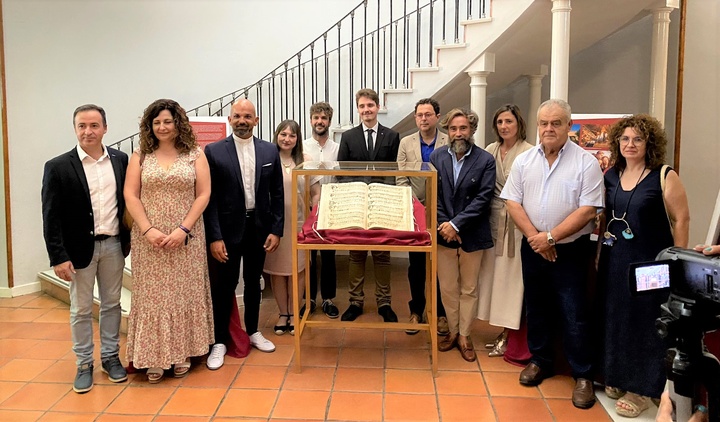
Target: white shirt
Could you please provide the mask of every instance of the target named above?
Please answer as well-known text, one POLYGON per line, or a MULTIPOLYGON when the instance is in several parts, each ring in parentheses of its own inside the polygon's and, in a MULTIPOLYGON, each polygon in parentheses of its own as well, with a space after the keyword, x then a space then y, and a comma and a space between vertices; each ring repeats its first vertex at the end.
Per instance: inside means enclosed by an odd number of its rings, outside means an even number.
POLYGON ((232 135, 234 140, 241 172, 244 191, 245 204, 246 210, 255 210, 255 193, 254 189, 255 183, 256 161, 253 137, 246 139, 239 138, 234 134, 232 135))
POLYGON ((117 204, 117 186, 114 172, 110 158, 105 147, 103 145, 103 155, 97 160, 94 159, 85 152, 78 143, 76 148, 78 155, 83 167, 89 190, 94 220, 94 235, 109 235, 114 236, 119 234, 119 224, 117 204))
POLYGON ((379 122, 375 122, 377 123, 372 127, 367 127, 364 123, 364 122, 360 125, 362 125, 365 142, 365 143, 367 147, 367 134, 369 129, 373 130, 372 134, 373 144, 373 148, 374 150, 376 145, 377 139, 379 125, 379 122))
MULTIPOLYGON (((318 141, 311 137, 303 141, 303 152, 311 157, 311 161, 321 162, 325 162, 329 163, 324 168, 332 168, 336 166, 337 157, 339 149, 339 144, 328 138, 323 146, 321 147, 318 141)), ((320 180, 320 184, 331 183, 334 176, 324 176, 320 180)))
MULTIPOLYGON (((571 141, 567 141, 560 150, 557 158, 550 168, 541 145, 536 146, 519 155, 514 162, 508 179, 500 195, 502 199, 514 201, 522 205, 532 224, 538 231, 550 231, 581 206, 591 206, 601 210, 604 206, 603 175, 596 158, 571 141)), ((595 223, 591 221, 580 230, 557 243, 570 243, 583 235, 591 233, 595 223)))

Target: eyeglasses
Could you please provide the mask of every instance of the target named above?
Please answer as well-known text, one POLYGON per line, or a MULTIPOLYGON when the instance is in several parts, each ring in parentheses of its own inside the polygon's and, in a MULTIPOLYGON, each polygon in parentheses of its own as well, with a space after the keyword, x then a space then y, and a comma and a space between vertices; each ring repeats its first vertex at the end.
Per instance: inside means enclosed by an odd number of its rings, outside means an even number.
POLYGON ((620 143, 624 144, 628 144, 631 140, 635 146, 636 145, 637 145, 645 143, 647 141, 643 138, 639 137, 630 138, 626 136, 621 136, 619 139, 620 143))
POLYGON ((435 116, 435 114, 429 113, 419 113, 415 115, 416 118, 421 119, 423 118, 428 119, 434 116, 435 116))

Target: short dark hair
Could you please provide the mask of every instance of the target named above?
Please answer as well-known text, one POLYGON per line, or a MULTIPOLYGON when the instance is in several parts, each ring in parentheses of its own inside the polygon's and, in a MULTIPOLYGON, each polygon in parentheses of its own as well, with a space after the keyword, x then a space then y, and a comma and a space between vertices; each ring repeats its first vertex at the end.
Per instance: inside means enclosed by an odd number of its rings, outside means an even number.
POLYGON ((608 134, 610 142, 611 161, 614 161, 614 166, 617 170, 622 171, 626 168, 626 160, 620 152, 619 141, 626 128, 631 128, 646 141, 645 162, 647 168, 653 170, 659 168, 665 163, 667 142, 666 134, 660 122, 655 118, 646 114, 638 114, 636 115, 626 116, 615 123, 610 129, 608 134))
POLYGON ((329 103, 325 102, 317 102, 310 107, 310 116, 317 114, 323 113, 327 116, 329 121, 332 121, 333 113, 333 109, 329 103))
POLYGON ((504 112, 509 112, 513 114, 517 121, 518 129, 518 140, 526 140, 526 124, 521 114, 520 110, 518 106, 514 104, 506 104, 497 109, 493 117, 492 124, 492 128, 497 138, 497 142, 502 144, 503 140, 498 131, 497 126, 497 120, 500 114, 504 112))
POLYGON ((172 116, 178 134, 175 140, 175 148, 181 153, 187 153, 196 148, 197 144, 195 136, 185 111, 176 101, 169 99, 158 99, 152 103, 145 109, 139 125, 140 131, 140 149, 142 153, 149 154, 156 150, 159 146, 159 141, 155 136, 153 130, 153 121, 163 110, 168 110, 172 116))
POLYGON ((301 137, 301 132, 299 124, 293 120, 283 120, 277 127, 274 133, 272 142, 277 146, 279 151, 278 135, 285 129, 289 128, 296 136, 297 141, 291 152, 291 156, 293 161, 296 165, 301 163, 304 161, 303 144, 301 137))
POLYGON ((75 118, 78 113, 88 111, 96 111, 100 113, 103 121, 103 126, 107 126, 106 112, 103 108, 97 105, 93 104, 86 104, 80 106, 76 108, 73 114, 73 127, 75 124, 75 118))
POLYGON ((473 111, 468 109, 460 108, 455 108, 448 112, 446 116, 442 120, 440 124, 443 129, 447 130, 450 123, 453 119, 457 117, 462 116, 466 117, 470 126, 471 132, 471 136, 474 135, 477 129, 479 119, 477 114, 473 111))
POLYGON ((435 99, 431 98, 423 98, 418 101, 415 105, 415 113, 417 113, 417 110, 420 105, 429 104, 433 107, 435 114, 438 115, 440 114, 440 106, 438 102, 435 99))
POLYGON ((356 107, 360 97, 366 97, 370 99, 375 102, 375 103, 379 108, 379 97, 376 91, 373 90, 368 88, 358 90, 355 96, 356 103, 356 107))

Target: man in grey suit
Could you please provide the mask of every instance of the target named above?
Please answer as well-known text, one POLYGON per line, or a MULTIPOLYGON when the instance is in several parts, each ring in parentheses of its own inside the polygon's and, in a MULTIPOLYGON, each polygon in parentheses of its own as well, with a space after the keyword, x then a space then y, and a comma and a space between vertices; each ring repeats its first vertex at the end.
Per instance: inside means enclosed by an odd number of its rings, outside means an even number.
POLYGON ((106 114, 103 108, 93 104, 87 104, 77 108, 72 116, 78 144, 69 151, 45 163, 42 187, 42 204, 44 236, 50 262, 57 277, 69 282, 71 331, 77 367, 77 372, 73 387, 76 393, 85 393, 93 387, 93 329, 92 325, 93 293, 96 278, 100 297, 99 319, 102 371, 107 373, 110 382, 124 382, 128 376, 119 358, 121 310, 120 300, 125 256, 129 253, 130 233, 122 222, 125 206, 123 191, 128 158, 125 153, 103 146, 102 140, 107 130, 106 114))
MULTIPOLYGON (((356 106, 361 120, 361 124, 343 133, 337 159, 341 161, 375 161, 396 162, 399 144, 399 137, 398 133, 379 124, 377 118, 379 106, 379 98, 377 93, 370 89, 361 89, 356 94, 356 106)), ((365 264, 367 256, 367 251, 349 251, 349 283, 350 305, 340 319, 344 321, 352 321, 362 314, 363 310, 364 296, 363 288, 365 276, 365 264)), ((390 253, 386 251, 372 251, 376 285, 375 295, 379 313, 385 322, 398 322, 397 316, 391 307, 390 282, 390 253)))
MULTIPOLYGON (((434 150, 447 144, 448 140, 447 134, 438 130, 437 125, 440 113, 440 107, 437 101, 431 98, 425 98, 418 101, 415 106, 415 121, 419 131, 401 139, 398 152, 397 161, 400 167, 419 168, 419 163, 430 161, 430 155, 434 150)), ((410 285, 411 299, 409 303, 411 324, 416 324, 424 322, 426 273, 426 254, 422 252, 409 252, 408 280, 410 285)), ((425 177, 411 177, 399 176, 396 181, 399 186, 412 186, 413 195, 425 206, 426 182, 425 177)), ((444 336, 448 334, 448 325, 444 308, 440 299, 440 293, 438 288, 437 306, 438 318, 438 333, 444 336)), ((409 329, 405 332, 412 335, 418 333, 418 329, 409 329)))

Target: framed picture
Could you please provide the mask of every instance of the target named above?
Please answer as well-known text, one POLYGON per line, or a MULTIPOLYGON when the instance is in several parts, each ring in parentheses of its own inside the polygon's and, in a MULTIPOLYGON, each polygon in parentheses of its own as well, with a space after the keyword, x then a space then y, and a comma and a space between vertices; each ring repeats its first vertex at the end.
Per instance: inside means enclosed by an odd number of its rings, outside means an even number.
POLYGON ((623 114, 573 114, 572 117, 573 124, 568 138, 595 156, 603 172, 604 172, 614 164, 610 161, 609 140, 609 130, 612 125, 625 115, 623 114))

